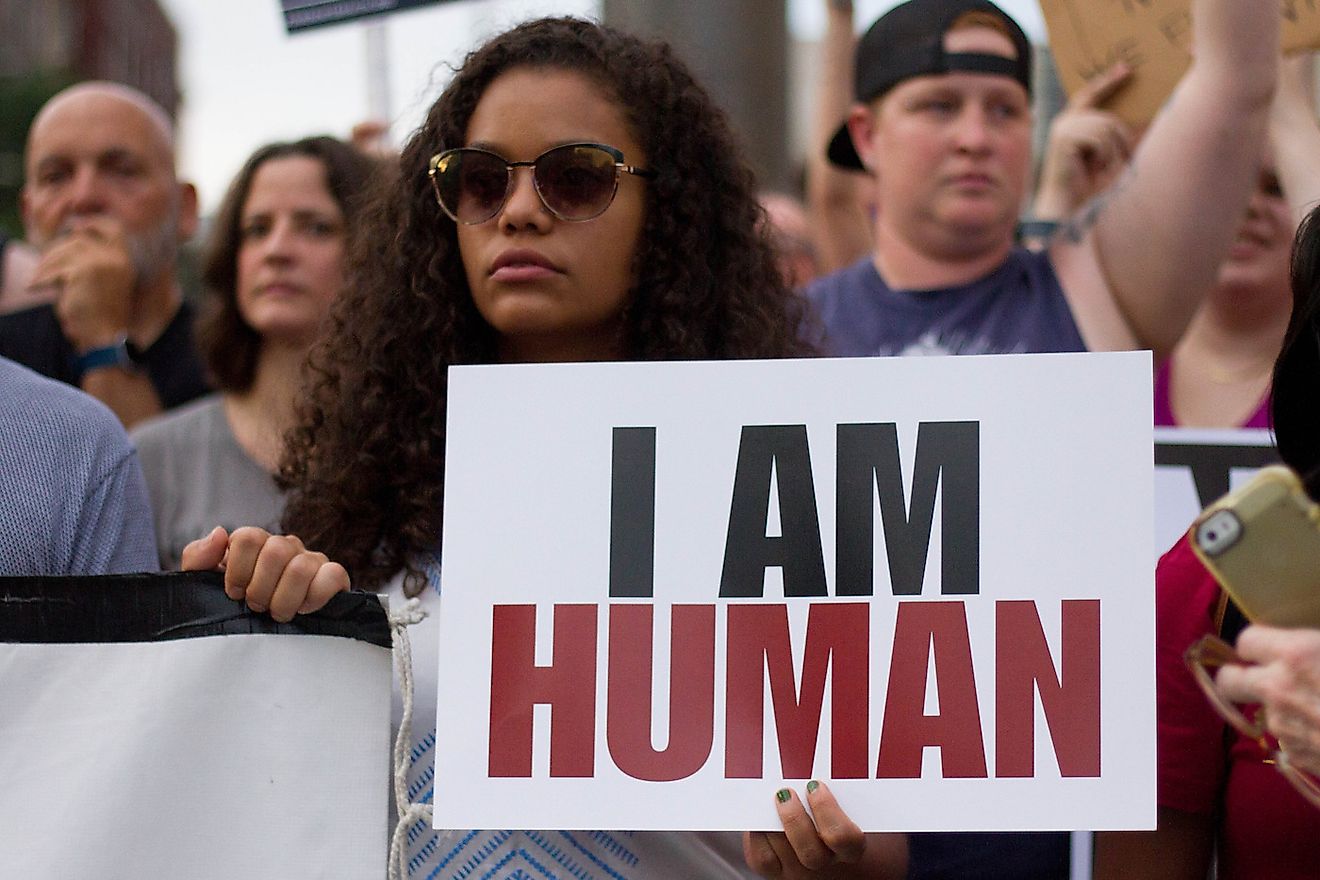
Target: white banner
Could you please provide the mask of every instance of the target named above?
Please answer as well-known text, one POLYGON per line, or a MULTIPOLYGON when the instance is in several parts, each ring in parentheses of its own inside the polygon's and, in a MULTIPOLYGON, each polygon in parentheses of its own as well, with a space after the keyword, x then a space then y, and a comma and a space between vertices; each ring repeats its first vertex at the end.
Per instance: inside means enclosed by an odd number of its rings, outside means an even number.
POLYGON ((709 829, 778 828, 772 793, 784 784, 826 779, 846 809, 866 830, 1151 829, 1155 812, 1150 358, 1147 353, 1111 354, 703 363, 468 367, 451 369, 449 391, 435 825, 442 828, 709 829))
POLYGON ((161 642, 102 644, 0 644, 0 876, 41 880, 77 878, 189 878, 193 880, 287 880, 298 876, 378 880, 384 875, 388 836, 390 650, 352 639, 324 636, 262 634, 213 636, 161 642))

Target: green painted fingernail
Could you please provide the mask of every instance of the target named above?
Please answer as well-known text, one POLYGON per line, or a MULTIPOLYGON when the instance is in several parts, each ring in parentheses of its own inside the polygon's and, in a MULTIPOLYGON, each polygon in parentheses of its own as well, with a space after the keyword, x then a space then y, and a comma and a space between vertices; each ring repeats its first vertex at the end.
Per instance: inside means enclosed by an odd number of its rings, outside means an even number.
POLYGON ((806 788, 806 792, 809 794, 815 792, 819 787, 819 782, 815 780, 812 780, 807 783, 806 788))
POLYGON ((787 803, 791 798, 791 791, 788 789, 781 789, 776 792, 776 798, 779 803, 787 803))

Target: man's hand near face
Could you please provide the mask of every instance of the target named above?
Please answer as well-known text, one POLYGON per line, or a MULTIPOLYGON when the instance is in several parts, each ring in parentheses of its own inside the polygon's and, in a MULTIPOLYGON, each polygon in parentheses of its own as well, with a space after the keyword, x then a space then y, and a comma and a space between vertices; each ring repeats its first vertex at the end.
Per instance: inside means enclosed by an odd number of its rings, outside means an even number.
MULTIPOLYGON (((55 290, 55 311, 62 333, 79 356, 121 343, 129 332, 137 273, 122 223, 111 217, 101 216, 71 220, 68 229, 45 249, 32 278, 31 288, 49 287, 55 290)), ((84 391, 103 401, 128 428, 162 411, 161 401, 148 375, 126 365, 101 364, 83 371, 79 384, 84 391)))
POLYGON ((121 225, 111 217, 76 220, 71 230, 52 244, 43 254, 31 281, 33 287, 52 286, 56 291, 55 309, 64 335, 79 354, 114 344, 126 334, 129 325, 136 272, 121 225))

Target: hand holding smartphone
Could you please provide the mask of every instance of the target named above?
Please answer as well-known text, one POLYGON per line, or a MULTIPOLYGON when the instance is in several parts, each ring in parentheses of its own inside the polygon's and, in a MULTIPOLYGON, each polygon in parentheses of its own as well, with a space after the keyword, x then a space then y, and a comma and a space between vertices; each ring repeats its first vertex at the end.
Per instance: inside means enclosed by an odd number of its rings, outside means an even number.
POLYGON ((1287 467, 1274 465, 1261 469, 1248 483, 1206 508, 1191 527, 1191 544, 1195 553, 1250 621, 1277 626, 1320 626, 1320 506, 1310 499, 1297 475, 1287 467))

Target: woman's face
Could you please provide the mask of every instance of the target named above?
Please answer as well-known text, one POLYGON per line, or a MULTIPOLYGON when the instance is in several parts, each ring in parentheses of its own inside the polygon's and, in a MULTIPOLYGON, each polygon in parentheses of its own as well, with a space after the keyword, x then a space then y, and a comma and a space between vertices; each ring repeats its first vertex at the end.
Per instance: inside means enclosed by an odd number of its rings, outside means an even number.
POLYGON ((254 173, 240 216, 240 242, 237 261, 237 299, 240 316, 266 340, 304 346, 311 343, 330 305, 342 288, 345 223, 341 210, 327 188, 325 167, 319 160, 305 156, 284 156, 263 162, 254 173))
MULTIPOLYGON (((633 282, 632 262, 646 215, 645 179, 622 172, 616 195, 606 210, 594 219, 578 222, 562 221, 548 211, 535 190, 530 166, 513 169, 513 183, 506 203, 494 217, 476 225, 458 225, 458 241, 467 279, 477 309, 498 334, 502 361, 563 361, 617 359, 623 356, 622 314, 633 282)), ((487 86, 469 122, 464 145, 494 152, 509 162, 531 161, 555 146, 585 142, 605 144, 622 151, 625 164, 646 167, 648 162, 616 102, 591 80, 578 73, 550 68, 513 68, 487 86)))
POLYGON ((1289 280, 1291 251, 1296 225, 1291 209, 1274 168, 1268 164, 1260 173, 1256 190, 1253 194, 1229 252, 1221 266, 1218 280, 1222 293, 1248 297, 1248 302, 1274 303, 1275 307, 1286 313, 1292 300, 1289 280))

